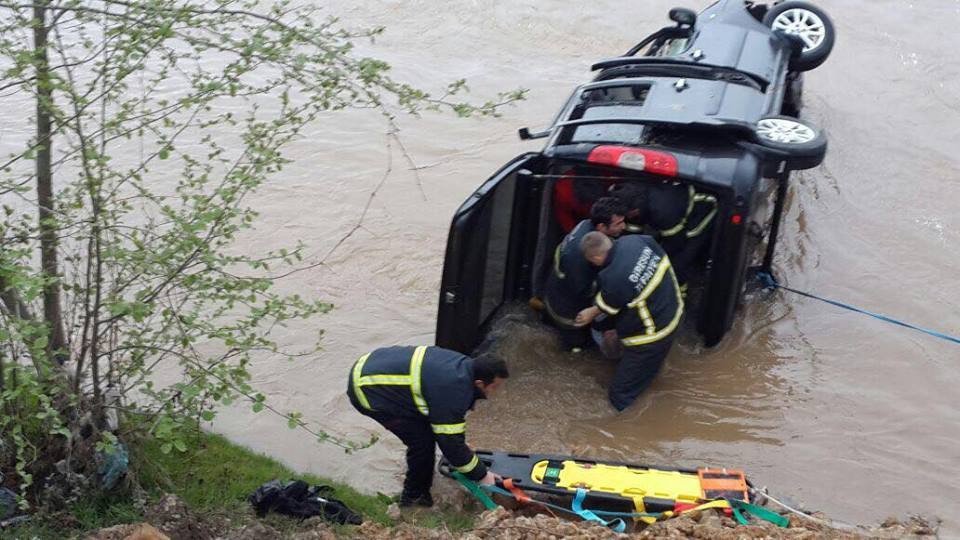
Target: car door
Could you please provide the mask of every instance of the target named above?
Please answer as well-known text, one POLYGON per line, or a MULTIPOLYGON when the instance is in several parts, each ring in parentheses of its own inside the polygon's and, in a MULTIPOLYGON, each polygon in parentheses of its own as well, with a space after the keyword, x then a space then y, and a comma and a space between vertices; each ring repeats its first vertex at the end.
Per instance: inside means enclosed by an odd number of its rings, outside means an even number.
POLYGON ((459 208, 453 218, 448 238, 440 291, 436 337, 437 346, 469 353, 480 343, 491 320, 499 307, 506 301, 529 297, 532 261, 536 245, 541 186, 533 176, 519 173, 526 170, 536 172, 543 158, 539 153, 527 153, 513 159, 479 187, 459 208))

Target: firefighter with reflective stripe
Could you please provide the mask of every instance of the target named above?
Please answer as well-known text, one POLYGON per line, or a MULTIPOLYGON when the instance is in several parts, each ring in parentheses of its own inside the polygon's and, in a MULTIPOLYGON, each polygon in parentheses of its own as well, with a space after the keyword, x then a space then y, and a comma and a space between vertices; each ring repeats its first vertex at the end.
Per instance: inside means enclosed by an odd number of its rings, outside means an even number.
POLYGON ((454 467, 469 479, 492 485, 497 478, 465 443, 465 416, 478 399, 487 398, 495 392, 509 375, 505 362, 489 354, 471 358, 458 352, 436 347, 393 346, 376 350, 360 358, 352 367, 347 393, 351 402, 358 411, 375 420, 397 436, 406 446, 407 471, 400 500, 400 506, 432 506, 431 488, 434 468, 436 445, 454 467))
POLYGON ((610 193, 619 199, 628 207, 626 231, 630 233, 650 232, 670 257, 679 282, 685 285, 695 267, 705 262, 715 216, 717 212, 717 201, 713 195, 698 192, 693 186, 676 183, 664 183, 642 184, 638 182, 626 182, 611 186, 610 193))
POLYGON ((650 383, 658 372, 671 347, 675 333, 682 317, 684 305, 679 286, 668 256, 652 237, 644 235, 628 235, 614 242, 603 234, 591 233, 584 236, 581 247, 587 260, 601 269, 597 277, 598 289, 594 305, 580 312, 576 320, 577 324, 591 324, 603 331, 594 333, 606 355, 620 358, 609 391, 609 399, 615 408, 622 410, 629 406, 650 383))
POLYGON ((612 197, 604 197, 599 199, 591 206, 590 219, 581 221, 561 242, 555 249, 552 267, 545 286, 544 305, 548 321, 556 327, 565 348, 576 349, 583 346, 589 339, 588 329, 575 325, 574 319, 581 310, 592 305, 595 292, 595 281, 597 269, 585 259, 579 245, 583 237, 591 231, 598 231, 613 238, 618 236, 624 231, 626 207, 620 201, 612 197))

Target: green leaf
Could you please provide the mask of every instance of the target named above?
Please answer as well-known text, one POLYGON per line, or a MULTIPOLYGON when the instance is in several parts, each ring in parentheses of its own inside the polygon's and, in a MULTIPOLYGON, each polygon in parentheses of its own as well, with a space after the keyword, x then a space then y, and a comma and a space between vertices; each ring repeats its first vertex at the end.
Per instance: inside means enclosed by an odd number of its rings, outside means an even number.
POLYGON ((209 422, 213 420, 217 414, 213 411, 209 410, 206 410, 201 413, 201 418, 205 421, 209 422))
POLYGON ((187 451, 187 447, 185 442, 181 439, 177 439, 172 442, 172 443, 175 448, 180 452, 183 453, 187 451))
POLYGON ((253 404, 252 409, 254 413, 258 413, 262 411, 264 409, 264 405, 263 402, 258 401, 253 404))
POLYGON ((160 449, 163 454, 168 454, 172 451, 173 447, 173 446, 170 442, 162 444, 160 449))

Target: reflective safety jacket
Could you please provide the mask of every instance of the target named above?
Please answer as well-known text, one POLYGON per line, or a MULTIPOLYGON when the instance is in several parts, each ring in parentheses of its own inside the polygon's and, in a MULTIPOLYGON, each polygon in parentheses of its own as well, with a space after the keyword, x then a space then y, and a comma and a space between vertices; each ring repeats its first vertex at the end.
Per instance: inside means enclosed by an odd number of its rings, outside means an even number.
POLYGON ((611 317, 622 343, 627 346, 640 346, 658 341, 672 334, 679 324, 684 306, 679 286, 668 256, 652 237, 643 235, 627 235, 616 240, 597 279, 599 291, 595 298, 595 305, 611 317))
POLYGON ((592 305, 595 292, 595 281, 598 269, 589 263, 580 249, 580 242, 585 235, 596 228, 589 219, 580 222, 561 242, 555 250, 552 268, 545 287, 545 304, 549 314, 556 322, 569 326, 575 326, 573 321, 579 311, 592 305))
POLYGON ((474 385, 473 359, 458 352, 436 347, 396 346, 378 349, 360 358, 353 366, 348 390, 360 405, 368 410, 401 417, 421 418, 429 422, 441 451, 454 468, 473 480, 478 480, 486 476, 486 467, 465 443, 465 413, 472 409, 476 400, 484 396, 474 385))
MULTIPOLYGON (((642 218, 648 226, 652 228, 668 253, 672 253, 669 243, 676 240, 681 241, 698 236, 708 228, 717 212, 717 199, 712 195, 697 192, 693 187, 674 183, 651 186, 647 192, 647 208, 641 212, 642 218)), ((627 222, 627 231, 633 233, 641 233, 643 227, 639 224, 627 222)))

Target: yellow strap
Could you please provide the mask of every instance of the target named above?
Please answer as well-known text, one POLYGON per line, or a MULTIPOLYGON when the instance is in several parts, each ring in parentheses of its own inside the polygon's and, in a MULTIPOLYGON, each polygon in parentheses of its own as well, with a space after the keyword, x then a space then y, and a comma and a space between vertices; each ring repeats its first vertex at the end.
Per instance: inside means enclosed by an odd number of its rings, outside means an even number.
POLYGON ((598 293, 595 298, 595 302, 598 307, 602 310, 611 315, 616 315, 619 311, 619 309, 616 309, 610 306, 604 301, 602 297, 602 293, 598 293))
POLYGON ((421 391, 421 386, 422 382, 421 375, 421 370, 427 346, 420 346, 415 349, 411 359, 410 372, 410 385, 413 402, 423 416, 429 416, 429 409, 421 391))
POLYGON ((730 508, 730 504, 725 500, 716 500, 679 512, 682 514, 699 511, 707 509, 715 509, 730 508))
POLYGON ((480 463, 478 458, 475 453, 473 457, 466 465, 460 466, 455 466, 454 469, 462 473, 468 473, 474 469, 480 463))
POLYGON ((431 424, 432 431, 436 434, 451 435, 461 434, 465 433, 465 422, 454 424, 431 424))
POLYGON ((624 345, 631 346, 635 346, 647 344, 655 342, 671 334, 677 327, 682 317, 684 306, 683 298, 675 275, 672 271, 670 274, 673 281, 676 292, 678 306, 675 315, 668 325, 654 334, 642 334, 628 337, 621 340, 624 345))
POLYGON ((363 391, 362 390, 361 377, 363 366, 371 353, 367 353, 360 358, 355 364, 352 375, 354 393, 361 405, 368 410, 373 410, 368 401, 363 391))

